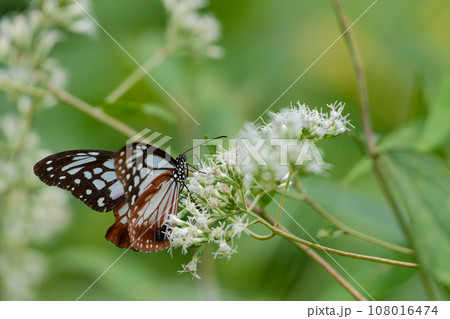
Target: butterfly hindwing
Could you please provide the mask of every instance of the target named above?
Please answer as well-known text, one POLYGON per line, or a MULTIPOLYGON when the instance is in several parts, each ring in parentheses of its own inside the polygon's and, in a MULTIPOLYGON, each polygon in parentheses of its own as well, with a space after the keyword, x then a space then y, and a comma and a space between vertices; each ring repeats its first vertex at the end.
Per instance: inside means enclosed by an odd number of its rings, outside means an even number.
POLYGON ((139 196, 130 212, 129 232, 131 241, 136 249, 144 252, 161 250, 169 246, 169 242, 166 237, 166 229, 164 225, 167 219, 170 214, 176 214, 178 207, 179 186, 172 177, 173 172, 165 172, 154 179, 152 184, 147 187, 141 196, 139 196))
POLYGON ((115 164, 118 179, 123 185, 129 209, 128 231, 132 248, 144 252, 161 250, 167 247, 169 243, 166 237, 164 224, 169 214, 176 213, 178 205, 179 186, 173 177, 176 167, 176 160, 162 150, 151 145, 140 143, 134 143, 126 146, 116 153, 115 164))
POLYGON ((119 206, 114 209, 115 222, 108 230, 105 237, 107 240, 115 244, 117 247, 130 249, 135 250, 131 245, 131 243, 128 231, 129 211, 129 207, 127 201, 125 201, 119 206))
POLYGON ((118 181, 114 165, 115 152, 92 150, 75 150, 54 154, 43 159, 34 165, 34 172, 41 180, 48 185, 57 187, 68 190, 77 198, 83 201, 86 205, 95 210, 100 212, 109 211, 120 205, 125 201, 123 185, 118 181))

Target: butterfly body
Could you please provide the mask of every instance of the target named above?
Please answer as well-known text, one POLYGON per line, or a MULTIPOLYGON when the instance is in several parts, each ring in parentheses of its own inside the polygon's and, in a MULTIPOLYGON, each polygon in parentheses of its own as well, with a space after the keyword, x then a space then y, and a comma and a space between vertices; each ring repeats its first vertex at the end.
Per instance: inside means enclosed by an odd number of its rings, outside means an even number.
POLYGON ((117 152, 93 150, 78 150, 62 152, 46 157, 34 166, 34 172, 44 183, 66 189, 92 209, 102 212, 114 211, 115 222, 108 230, 105 238, 119 247, 145 252, 157 251, 169 247, 166 224, 169 214, 177 214, 179 195, 180 191, 185 185, 187 167, 185 155, 181 155, 175 159, 163 150, 148 144, 140 143, 133 143, 125 146, 117 152))

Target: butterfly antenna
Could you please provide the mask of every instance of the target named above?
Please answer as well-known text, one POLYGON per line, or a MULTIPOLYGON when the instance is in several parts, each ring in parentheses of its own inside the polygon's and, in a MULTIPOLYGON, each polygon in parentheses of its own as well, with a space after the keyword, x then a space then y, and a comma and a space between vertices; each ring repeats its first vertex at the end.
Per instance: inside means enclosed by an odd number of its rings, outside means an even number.
POLYGON ((227 136, 221 136, 217 137, 207 140, 204 142, 200 144, 190 148, 181 154, 183 155, 190 151, 196 147, 198 147, 208 143, 214 140, 223 138, 227 138, 227 136))

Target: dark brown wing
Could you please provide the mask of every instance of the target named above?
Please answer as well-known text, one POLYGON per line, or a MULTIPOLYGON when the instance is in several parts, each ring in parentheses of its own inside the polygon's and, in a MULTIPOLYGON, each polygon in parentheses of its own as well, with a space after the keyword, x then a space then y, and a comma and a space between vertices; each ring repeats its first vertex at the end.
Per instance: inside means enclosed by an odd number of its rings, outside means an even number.
POLYGON ((125 201, 123 185, 118 181, 114 165, 115 152, 95 150, 74 150, 54 154, 43 159, 34 165, 34 172, 41 181, 51 186, 56 186, 69 191, 77 198, 81 200, 89 207, 97 211, 110 211, 125 201))

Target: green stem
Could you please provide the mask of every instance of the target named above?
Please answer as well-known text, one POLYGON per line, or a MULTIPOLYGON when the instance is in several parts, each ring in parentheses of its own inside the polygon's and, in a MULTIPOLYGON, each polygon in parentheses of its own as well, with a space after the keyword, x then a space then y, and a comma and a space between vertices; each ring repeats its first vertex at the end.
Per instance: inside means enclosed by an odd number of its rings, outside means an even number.
POLYGON ((357 300, 362 301, 367 301, 367 299, 362 296, 351 284, 347 281, 327 262, 318 254, 310 248, 304 245, 291 241, 295 246, 304 252, 309 256, 327 271, 333 278, 357 300))
POLYGON ((11 89, 15 91, 21 92, 38 98, 43 98, 48 96, 51 95, 47 90, 45 90, 22 84, 22 83, 14 81, 2 76, 0 76, 0 89, 6 90, 7 89, 11 89))
POLYGON ((405 267, 414 268, 418 268, 420 265, 413 263, 400 261, 384 258, 352 253, 331 248, 321 245, 313 243, 304 239, 299 238, 292 234, 275 227, 265 219, 253 212, 248 211, 246 212, 277 235, 281 236, 291 241, 305 245, 313 248, 318 249, 334 254, 352 258, 370 261, 388 264, 405 267))
POLYGON ((43 98, 47 96, 52 95, 62 102, 63 102, 77 109, 82 111, 113 128, 122 133, 128 137, 132 137, 138 134, 135 130, 118 120, 105 113, 102 109, 95 107, 80 99, 61 89, 53 87, 49 87, 46 89, 37 88, 25 85, 0 76, 0 88, 5 89, 5 86, 10 89, 28 94, 38 98, 43 98))
POLYGON ((298 178, 295 178, 295 186, 298 191, 305 202, 307 203, 317 212, 325 219, 332 224, 349 235, 382 247, 395 251, 407 254, 413 254, 413 250, 387 242, 382 240, 360 232, 348 226, 328 212, 326 209, 321 206, 309 196, 303 188, 298 178))
POLYGON ((255 233, 247 229, 246 232, 252 237, 259 240, 267 240, 272 238, 276 235, 273 231, 271 234, 263 236, 264 235, 258 235, 255 233))
MULTIPOLYGON (((346 280, 327 262, 317 253, 309 247, 305 245, 295 242, 289 241, 309 256, 327 271, 332 277, 352 295, 358 300, 363 301, 368 300, 362 296, 350 283, 346 280)), ((260 208, 259 214, 270 223, 273 224, 273 219, 269 216, 260 208)), ((290 233, 287 229, 280 224, 279 228, 284 231, 290 233)))
POLYGON ((95 107, 80 99, 63 90, 54 87, 50 87, 49 90, 51 93, 61 101, 66 103, 84 112, 102 122, 114 128, 128 137, 132 137, 137 135, 139 133, 127 125, 105 113, 101 108, 95 107))
POLYGON ((280 202, 278 212, 274 223, 274 227, 276 228, 278 227, 284 201, 286 197, 286 194, 288 190, 289 186, 293 174, 294 173, 290 172, 286 182, 286 185, 280 202))
POLYGON ((173 50, 163 47, 154 55, 147 60, 142 66, 137 68, 110 93, 105 99, 105 100, 109 105, 117 101, 121 97, 132 87, 140 80, 149 72, 154 69, 162 63, 173 51, 173 50))
MULTIPOLYGON (((360 100, 359 104, 364 132, 367 144, 367 152, 373 163, 373 168, 383 193, 392 209, 405 235, 409 241, 410 245, 414 246, 413 238, 408 225, 387 183, 387 173, 380 162, 378 150, 376 145, 371 123, 369 108, 369 98, 367 82, 363 70, 362 63, 362 59, 355 41, 353 37, 353 33, 348 27, 348 22, 342 7, 340 0, 333 0, 334 5, 341 29, 347 30, 345 37, 352 59, 353 64, 358 81, 360 100)), ((425 288, 431 298, 434 299, 439 295, 433 285, 432 280, 423 270, 421 276, 425 288)))

